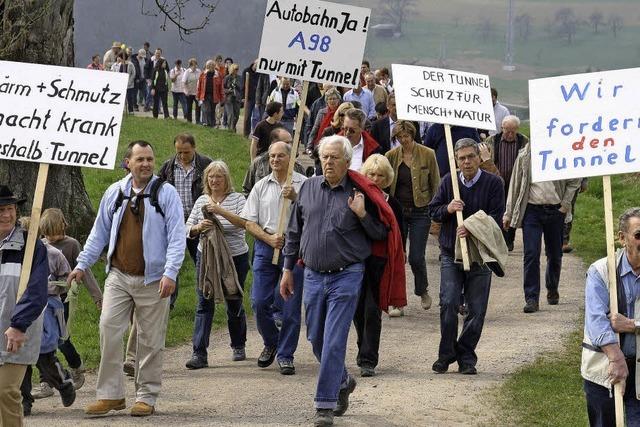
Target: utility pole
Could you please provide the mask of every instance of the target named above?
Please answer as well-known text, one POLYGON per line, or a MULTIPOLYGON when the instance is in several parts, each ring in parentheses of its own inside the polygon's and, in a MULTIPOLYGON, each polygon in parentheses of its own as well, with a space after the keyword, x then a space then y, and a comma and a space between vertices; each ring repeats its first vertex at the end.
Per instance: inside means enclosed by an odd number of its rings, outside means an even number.
POLYGON ((514 0, 508 0, 508 16, 506 38, 506 46, 505 63, 503 69, 507 71, 515 71, 515 66, 513 63, 513 55, 514 33, 514 0))

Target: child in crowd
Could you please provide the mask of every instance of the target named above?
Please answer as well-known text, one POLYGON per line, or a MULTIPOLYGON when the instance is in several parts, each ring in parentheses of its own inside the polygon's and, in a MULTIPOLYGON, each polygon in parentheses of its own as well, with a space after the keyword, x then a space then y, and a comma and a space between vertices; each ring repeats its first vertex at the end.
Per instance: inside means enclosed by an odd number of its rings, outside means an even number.
MULTIPOLYGON (((61 251, 73 271, 77 263, 77 258, 82 249, 80 243, 75 239, 65 234, 68 224, 61 210, 56 208, 49 208, 42 213, 40 224, 40 232, 44 237, 43 242, 61 251)), ((68 364, 76 390, 82 387, 84 383, 84 375, 85 369, 81 358, 71 341, 70 335, 59 347, 68 364)), ((64 305, 64 318, 67 323, 67 330, 71 330, 76 306, 78 292, 77 285, 75 281, 68 292, 61 295, 64 305)), ((102 302, 102 293, 93 275, 90 270, 86 272, 84 282, 96 306, 100 309, 102 302)), ((33 395, 36 399, 48 397, 53 395, 53 390, 46 381, 41 381, 39 390, 34 391, 33 395)))
MULTIPOLYGON (((50 387, 56 388, 60 394, 63 406, 68 407, 75 401, 76 395, 73 381, 68 371, 64 369, 56 356, 56 352, 61 342, 66 336, 66 328, 64 318, 64 307, 60 296, 66 289, 66 277, 71 271, 70 266, 62 252, 45 242, 47 251, 49 272, 48 293, 48 300, 43 315, 43 329, 39 355, 36 365, 44 382, 50 387)), ((21 392, 23 399, 23 411, 25 416, 30 415, 34 400, 31 394, 31 388, 32 367, 28 365, 21 387, 21 392)), ((19 220, 23 229, 28 230, 29 224, 29 217, 24 217, 19 220)))

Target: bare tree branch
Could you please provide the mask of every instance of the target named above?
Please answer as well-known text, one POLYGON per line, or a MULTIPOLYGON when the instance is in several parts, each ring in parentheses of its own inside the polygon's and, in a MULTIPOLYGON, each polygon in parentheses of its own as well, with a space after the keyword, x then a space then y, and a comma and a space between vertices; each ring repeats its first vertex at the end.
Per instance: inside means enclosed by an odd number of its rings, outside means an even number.
POLYGON ((195 32, 204 28, 209 24, 210 19, 221 0, 208 1, 206 0, 153 0, 154 10, 145 8, 145 0, 141 0, 141 14, 148 16, 163 16, 163 22, 160 28, 165 32, 169 23, 177 28, 179 36, 182 41, 186 41, 185 37, 190 35, 195 32), (190 7, 199 7, 204 13, 202 20, 195 24, 187 23, 185 17, 185 10, 190 7))

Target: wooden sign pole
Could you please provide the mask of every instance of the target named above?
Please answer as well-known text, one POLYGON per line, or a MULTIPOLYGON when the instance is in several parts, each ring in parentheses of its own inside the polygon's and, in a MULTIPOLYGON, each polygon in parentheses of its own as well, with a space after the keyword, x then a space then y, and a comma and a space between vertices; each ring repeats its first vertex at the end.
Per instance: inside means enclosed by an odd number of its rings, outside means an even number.
POLYGON ((48 174, 49 168, 49 164, 45 163, 41 163, 39 167, 32 209, 30 219, 30 224, 26 244, 19 284, 18 292, 16 301, 18 301, 25 291, 29 280, 32 266, 33 256, 36 240, 39 234, 39 226, 43 201, 48 174))
MULTIPOLYGON (((248 112, 249 110, 248 105, 249 107, 249 95, 250 77, 250 73, 246 71, 245 75, 244 88, 244 111, 243 130, 243 134, 245 137, 249 137, 249 135, 244 133, 246 128, 245 123, 248 121, 251 125, 251 116, 247 117, 248 112)), ((251 126, 249 126, 249 133, 251 129, 251 126)))
MULTIPOLYGON (((455 158, 454 147, 452 139, 451 128, 449 124, 444 125, 449 162, 451 177, 452 181, 453 195, 454 199, 460 200, 460 194, 456 170, 457 170, 455 158)), ((464 271, 470 271, 471 268, 466 238, 460 238, 463 265, 464 271)), ((457 211, 456 214, 458 227, 459 226, 463 225, 464 218, 461 211, 457 211)))
MULTIPOLYGON (((610 311, 611 315, 618 313, 617 282, 615 253, 613 213, 612 198, 611 181, 610 176, 602 176, 603 182, 603 191, 607 253, 607 261, 609 288, 610 306, 610 311)), ((614 385, 614 396, 616 423, 616 427, 624 427, 624 414, 623 391, 622 384, 618 383, 614 385)), ((618 338, 619 342, 619 334, 616 334, 618 338)))
MULTIPOLYGON (((288 169, 286 184, 287 186, 291 185, 294 168, 299 147, 300 137, 301 137, 304 114, 309 85, 309 82, 305 80, 303 84, 302 92, 300 100, 300 104, 297 115, 294 137, 288 169)), ((288 218, 287 213, 291 204, 291 200, 283 197, 282 206, 280 212, 277 234, 282 235, 284 232, 288 218)), ((280 249, 275 248, 272 259, 272 264, 277 265, 279 261, 280 249)))

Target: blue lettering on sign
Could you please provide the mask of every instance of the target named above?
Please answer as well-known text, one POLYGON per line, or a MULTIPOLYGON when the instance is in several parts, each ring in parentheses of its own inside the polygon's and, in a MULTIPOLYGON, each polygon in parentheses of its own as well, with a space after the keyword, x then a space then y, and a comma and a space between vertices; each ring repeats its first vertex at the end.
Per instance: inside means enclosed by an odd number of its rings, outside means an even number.
POLYGON ((294 46, 295 44, 299 44, 302 50, 315 51, 319 49, 321 52, 326 52, 329 50, 331 42, 331 36, 324 36, 322 37, 318 34, 313 34, 309 37, 308 42, 309 43, 305 42, 305 36, 301 30, 291 41, 288 46, 290 48, 294 46))
MULTIPOLYGON (((561 85, 560 88, 565 102, 567 102, 572 98, 575 93, 579 100, 583 101, 585 98, 591 85, 591 82, 587 82, 582 88, 577 83, 573 83, 568 91, 565 85, 561 85)), ((596 94, 597 98, 602 99, 605 95, 603 92, 603 81, 599 79, 596 94)), ((623 85, 613 85, 613 89, 611 91, 613 98, 617 97, 618 93, 623 87, 623 85)))
POLYGON ((549 169, 557 171, 568 168, 568 163, 572 163, 574 169, 599 166, 603 165, 605 162, 610 165, 614 166, 620 162, 631 164, 637 162, 637 158, 632 152, 632 145, 627 145, 624 150, 624 158, 621 159, 621 154, 616 153, 583 155, 568 157, 554 155, 553 150, 542 150, 537 153, 541 158, 541 170, 545 171, 549 169))

